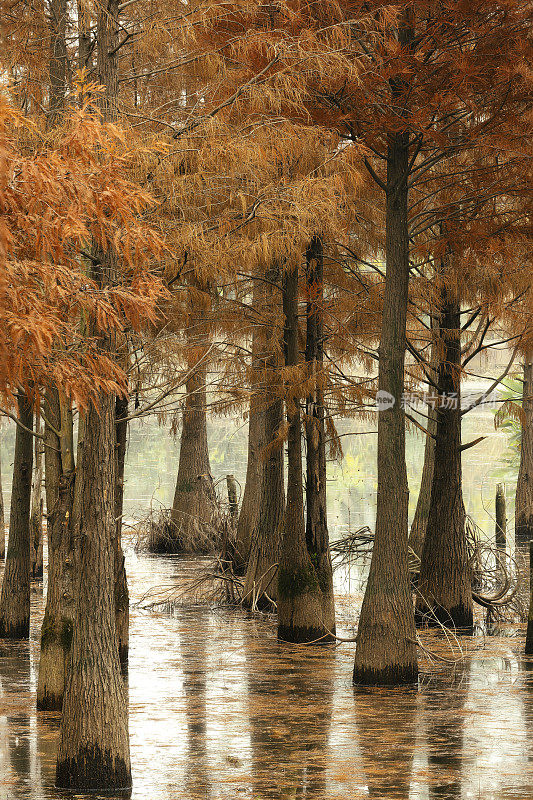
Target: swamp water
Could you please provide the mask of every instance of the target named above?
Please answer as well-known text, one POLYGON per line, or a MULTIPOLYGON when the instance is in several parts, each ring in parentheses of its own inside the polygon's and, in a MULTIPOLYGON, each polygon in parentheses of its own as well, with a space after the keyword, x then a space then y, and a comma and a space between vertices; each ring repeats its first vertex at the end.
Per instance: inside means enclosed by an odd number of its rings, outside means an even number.
MULTIPOLYGON (((282 800, 302 797, 317 800, 358 800, 362 798, 426 800, 533 800, 533 675, 522 658, 524 635, 464 638, 465 660, 460 665, 420 663, 423 670, 419 691, 397 690, 354 693, 351 680, 355 644, 342 644, 335 648, 295 647, 276 642, 273 618, 248 615, 233 609, 189 604, 177 607, 171 615, 144 611, 134 604, 152 587, 180 587, 206 565, 203 559, 138 555, 126 536, 127 565, 132 606, 129 673, 130 729, 134 800, 282 800)), ((52 800, 67 797, 53 788, 59 717, 35 712, 39 630, 44 608, 43 587, 33 586, 31 643, 0 642, 0 800, 52 800)), ((330 520, 333 537, 373 522, 375 502, 375 436, 346 437, 345 461, 330 470, 330 520)), ((170 501, 177 465, 177 444, 153 424, 132 429, 126 475, 126 514, 141 517, 150 505, 170 501)), ((488 439, 465 453, 465 503, 477 522, 491 532, 494 489, 506 445, 505 438, 494 430, 491 413, 469 414, 464 441, 486 433, 488 439)), ((245 430, 226 420, 211 430, 214 475, 221 480, 230 471, 243 480, 245 430)), ((356 575, 337 579, 338 634, 353 636, 363 588, 356 575)), ((410 436, 408 455, 412 494, 416 499, 423 452, 423 437, 410 436)), ((424 635, 424 645, 450 657, 439 633, 424 635)), ((3 452, 3 476, 9 477, 10 447, 3 452)))

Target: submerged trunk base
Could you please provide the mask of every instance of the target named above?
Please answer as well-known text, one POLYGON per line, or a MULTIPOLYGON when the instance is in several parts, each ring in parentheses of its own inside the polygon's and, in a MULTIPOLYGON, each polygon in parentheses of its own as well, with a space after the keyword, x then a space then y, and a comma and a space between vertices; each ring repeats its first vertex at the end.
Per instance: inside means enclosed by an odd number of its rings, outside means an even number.
POLYGON ((128 765, 120 759, 113 759, 109 751, 102 752, 97 745, 85 747, 76 758, 58 762, 56 770, 56 787, 71 790, 77 793, 94 792, 101 794, 114 794, 118 792, 126 794, 131 793, 131 776, 128 765))
POLYGON ((353 682, 356 689, 366 687, 386 687, 403 685, 416 687, 418 684, 418 669, 416 664, 411 665, 401 664, 392 664, 381 668, 355 667, 353 673, 353 682))
POLYGON ((450 628, 461 634, 468 635, 472 635, 473 631, 473 616, 472 607, 460 605, 450 609, 437 605, 430 608, 422 606, 417 606, 415 612, 415 620, 417 627, 423 628, 442 627, 450 628))
POLYGON ((0 639, 29 639, 30 626, 30 622, 29 618, 21 620, 20 619, 16 622, 11 622, 7 619, 0 618, 0 639))

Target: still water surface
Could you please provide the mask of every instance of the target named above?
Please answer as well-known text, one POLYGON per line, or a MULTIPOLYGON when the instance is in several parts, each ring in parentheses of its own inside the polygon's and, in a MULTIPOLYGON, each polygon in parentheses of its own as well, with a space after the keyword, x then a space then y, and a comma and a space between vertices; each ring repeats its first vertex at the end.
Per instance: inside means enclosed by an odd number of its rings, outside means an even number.
MULTIPOLYGON (((274 620, 226 608, 184 605, 170 614, 148 612, 132 605, 129 688, 131 750, 135 800, 283 800, 297 797, 318 800, 356 800, 369 797, 385 800, 533 800, 533 675, 522 660, 523 630, 511 636, 471 639, 464 644, 469 655, 460 666, 446 665, 437 673, 425 663, 419 692, 400 690, 356 694, 350 684, 355 644, 343 644, 336 648, 294 647, 276 642, 274 620)), ((53 788, 59 717, 35 712, 38 637, 43 611, 43 588, 35 585, 32 597, 32 630, 30 644, 0 642, 0 800, 54 800, 66 797, 53 788)), ((151 507, 170 504, 176 474, 178 447, 165 430, 152 423, 132 427, 126 472, 126 513, 136 520, 151 507)), ((375 436, 368 434, 344 437, 345 457, 341 463, 329 465, 329 514, 333 537, 368 523, 372 528, 375 510, 375 436)), ((465 418, 464 442, 483 434, 488 438, 464 455, 466 509, 489 534, 493 528, 494 484, 504 476, 511 488, 516 476, 504 469, 505 437, 494 429, 492 413, 479 410, 465 418)), ((202 566, 201 560, 151 556, 135 553, 131 541, 126 550, 132 604, 153 586, 180 586, 202 566)), ((210 425, 212 470, 221 487, 228 471, 244 481, 246 432, 243 425, 225 419, 210 425)), ((363 589, 357 581, 338 580, 337 612, 340 634, 353 635, 363 589)), ((411 433, 408 442, 408 464, 413 514, 423 456, 423 438, 411 433)), ((12 443, 5 436, 2 457, 7 500, 12 443)), ((434 650, 443 645, 433 633, 424 642, 434 650)), ((357 429, 356 423, 346 423, 346 430, 357 429)))
MULTIPOLYGON (((344 644, 334 649, 289 646, 276 642, 273 619, 252 617, 232 609, 191 606, 181 607, 171 615, 132 609, 129 687, 131 750, 135 800, 206 800, 313 798, 319 800, 370 798, 432 799, 527 800, 533 797, 533 677, 522 660, 523 636, 476 638, 464 643, 470 654, 463 665, 422 676, 419 692, 400 690, 354 693, 351 683, 354 644, 344 644)), ((0 800, 53 800, 65 797, 53 787, 58 717, 35 712, 38 631, 43 611, 42 589, 35 587, 31 644, 0 642, 0 800)), ((180 585, 201 567, 200 560, 138 555, 128 546, 127 555, 132 603, 139 599, 148 586, 180 585)), ((339 627, 342 632, 352 632, 360 593, 339 598, 339 627)), ((435 648, 439 642, 426 638, 425 643, 435 648)))

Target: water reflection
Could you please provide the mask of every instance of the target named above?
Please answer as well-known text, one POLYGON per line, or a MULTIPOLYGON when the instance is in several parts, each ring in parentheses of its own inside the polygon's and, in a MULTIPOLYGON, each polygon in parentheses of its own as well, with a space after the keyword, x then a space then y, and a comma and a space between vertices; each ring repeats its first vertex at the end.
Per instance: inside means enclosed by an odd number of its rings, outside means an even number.
MULTIPOLYGON (((399 690, 354 693, 351 683, 353 644, 337 648, 295 647, 276 642, 274 621, 233 610, 188 606, 169 614, 153 614, 131 609, 130 720, 132 766, 134 775, 133 800, 281 800, 286 797, 307 800, 361 800, 367 797, 386 800, 533 800, 533 675, 518 657, 524 638, 495 637, 467 641, 465 648, 472 653, 468 666, 456 671, 446 667, 438 678, 424 679, 418 692, 399 690)), ((35 662, 42 598, 35 594, 31 643, 0 642, 0 800, 67 800, 53 788, 58 730, 58 717, 35 714, 35 662)), ((177 585, 200 568, 197 559, 147 558, 129 550, 127 554, 132 602, 153 585, 177 585)), ((341 603, 346 624, 355 619, 355 610, 341 603)), ((429 649, 438 649, 438 641, 429 640, 429 649)))
POLYGON ((358 740, 369 797, 384 800, 408 800, 410 793, 412 767, 416 738, 419 701, 416 690, 409 689, 387 690, 354 691, 354 697, 358 740))
POLYGON ((252 796, 272 800, 276 798, 305 798, 309 800, 323 800, 326 788, 327 746, 331 723, 333 683, 335 672, 335 653, 330 648, 294 647, 267 641, 256 632, 245 639, 251 754, 252 796))
POLYGON ((445 679, 432 679, 427 682, 421 694, 422 715, 425 732, 425 746, 427 750, 427 776, 429 800, 460 800, 462 783, 462 767, 465 715, 465 705, 469 687, 470 667, 468 663, 464 669, 459 668, 445 679))

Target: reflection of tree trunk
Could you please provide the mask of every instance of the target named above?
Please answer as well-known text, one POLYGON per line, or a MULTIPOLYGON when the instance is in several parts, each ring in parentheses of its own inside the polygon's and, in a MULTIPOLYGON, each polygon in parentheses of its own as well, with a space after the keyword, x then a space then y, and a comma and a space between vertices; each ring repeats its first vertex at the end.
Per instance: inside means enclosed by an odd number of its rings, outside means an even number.
POLYGON ((463 761, 462 757, 465 715, 465 704, 468 692, 469 671, 459 675, 456 685, 450 686, 449 680, 443 687, 425 687, 422 694, 423 712, 426 722, 426 738, 428 754, 428 784, 429 800, 459 800, 462 796, 461 785, 463 761))
MULTIPOLYGON (((248 432, 248 451, 246 480, 233 548, 232 562, 235 574, 245 574, 251 550, 254 532, 258 523, 261 506, 261 496, 265 463, 263 450, 265 446, 265 419, 266 415, 264 397, 261 386, 265 372, 265 362, 268 357, 266 350, 267 333, 260 319, 254 326, 252 336, 252 372, 248 432)), ((254 309, 259 307, 264 314, 267 300, 267 291, 261 286, 254 287, 253 302, 254 309)))
POLYGON ((26 395, 21 392, 17 395, 17 401, 20 425, 16 426, 16 434, 11 501, 8 548, 0 601, 0 638, 24 639, 29 637, 30 613, 30 551, 29 530, 33 453, 33 411, 32 406, 26 395))
POLYGON ((185 698, 185 710, 187 721, 187 755, 185 779, 185 791, 187 796, 191 798, 201 797, 208 799, 211 795, 210 771, 208 762, 206 737, 207 729, 206 684, 207 656, 206 637, 202 634, 207 625, 207 614, 201 613, 201 619, 197 622, 196 629, 199 633, 192 633, 186 624, 180 635, 180 647, 182 659, 183 683, 185 698))
MULTIPOLYGON (((40 438, 35 438, 33 479, 31 505, 30 520, 30 563, 31 575, 33 579, 43 578, 43 504, 42 491, 43 471, 42 444, 40 438)), ((37 414, 35 420, 35 430, 37 434, 42 434, 42 429, 40 415, 37 414)))
POLYGON ((413 757, 416 740, 417 724, 417 694, 414 690, 406 689, 391 695, 376 694, 356 691, 355 702, 358 737, 362 753, 369 797, 382 800, 409 800, 413 757))
POLYGON ((522 401, 520 463, 516 492, 515 511, 515 541, 518 546, 526 544, 533 539, 533 356, 529 353, 524 357, 523 374, 523 388, 522 401))
MULTIPOLYGON (((0 559, 5 559, 5 520, 4 505, 2 485, 1 466, 1 447, 3 443, 0 437, 0 559)), ((1 427, 0 430, 1 433, 1 427)))
POLYGON ((304 517, 300 403, 295 369, 299 363, 298 334, 298 267, 283 275, 283 305, 285 321, 285 366, 294 372, 286 382, 286 409, 288 425, 287 447, 288 455, 287 497, 286 503, 284 533, 282 541, 278 577, 278 637, 286 641, 296 642, 313 641, 321 638, 324 642, 328 636, 328 627, 330 623, 330 605, 324 598, 316 569, 308 550, 304 517))
MULTIPOLYGON (((74 560, 72 531, 76 520, 73 512, 75 475, 74 468, 74 444, 72 410, 70 401, 53 387, 48 389, 45 400, 45 447, 44 452, 46 477, 45 484, 47 508, 48 560, 48 585, 45 612, 41 632, 41 651, 38 676, 37 705, 39 709, 61 710, 62 706, 67 664, 70 653, 74 616, 74 560)), ((79 430, 80 440, 83 432, 79 430)))
POLYGON ((292 654, 285 651, 272 653, 272 643, 252 636, 245 641, 252 768, 252 796, 266 800, 278 800, 283 797, 300 797, 309 800, 323 800, 325 796, 328 759, 327 747, 331 724, 334 664, 336 654, 328 649, 306 653, 306 657, 295 661, 292 654), (264 665, 274 661, 277 668, 265 672, 264 665))
POLYGON ((434 614, 441 623, 471 632, 473 624, 471 573, 469 565, 465 525, 465 513, 462 492, 460 380, 461 375, 460 304, 443 288, 442 295, 440 329, 442 353, 438 369, 439 403, 434 457, 435 461, 429 514, 425 541, 421 561, 417 615, 419 620, 431 625, 434 614), (446 402, 454 394, 458 397, 456 402, 446 402))
POLYGON ((115 568, 115 599, 117 634, 120 661, 123 672, 127 671, 129 635, 129 596, 124 555, 121 543, 123 512, 125 458, 126 450, 128 421, 127 423, 128 407, 128 398, 117 397, 115 402, 116 434, 116 457, 117 461, 116 470, 115 497, 115 535, 113 544, 115 568))
MULTIPOLYGON (((10 783, 13 794, 8 791, 5 796, 6 798, 27 796, 29 782, 32 781, 30 739, 30 714, 22 708, 19 712, 6 714, 6 734, 0 739, 6 764, 8 768, 3 776, 4 782, 7 776, 12 776, 10 783)), ((22 706, 24 697, 28 695, 31 690, 30 645, 26 642, 21 644, 0 645, 0 693, 10 707, 22 706)))
MULTIPOLYGON (((353 678, 355 683, 375 685, 393 685, 416 682, 418 673, 413 605, 408 573, 408 488, 405 455, 405 419, 400 400, 403 392, 409 274, 408 186, 407 179, 409 168, 409 133, 398 133, 390 136, 388 147, 386 208, 386 271, 379 356, 379 389, 385 399, 392 395, 393 406, 378 412, 378 482, 376 528, 370 570, 360 616, 353 678)), ((400 25, 400 38, 403 45, 408 45, 410 30, 407 12, 400 25)))

